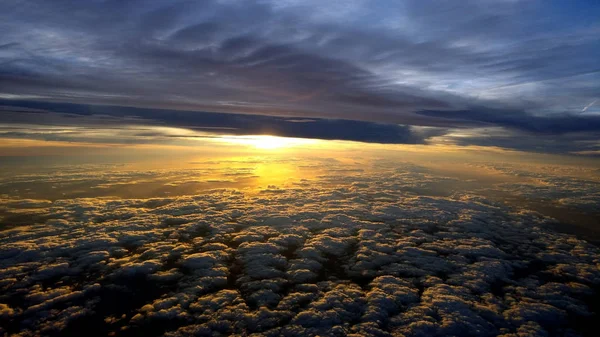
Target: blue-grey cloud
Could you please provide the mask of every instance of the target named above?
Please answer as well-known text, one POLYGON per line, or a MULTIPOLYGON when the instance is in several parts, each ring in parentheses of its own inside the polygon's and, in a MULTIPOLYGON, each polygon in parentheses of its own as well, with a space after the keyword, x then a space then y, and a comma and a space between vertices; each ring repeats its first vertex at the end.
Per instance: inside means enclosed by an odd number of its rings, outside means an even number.
MULTIPOLYGON (((450 2, 442 1, 380 1, 375 4, 357 0, 324 4, 312 1, 126 1, 9 1, 0 3, 0 93, 1 97, 177 109, 285 116, 345 119, 421 126, 470 127, 472 122, 494 123, 504 127, 560 134, 573 131, 582 120, 571 117, 597 98, 600 80, 598 6, 582 3, 495 0, 450 2), (468 111, 462 123, 432 114, 416 114, 420 111, 468 111), (501 116, 491 116, 514 110, 514 117, 508 122, 501 116), (531 126, 534 121, 542 130, 531 126)), ((584 111, 588 115, 597 113, 597 104, 584 111)), ((587 128, 597 130, 597 123, 590 123, 587 128)))
POLYGON ((571 132, 600 132, 600 115, 569 115, 565 114, 550 116, 541 116, 529 115, 522 111, 513 110, 490 109, 483 107, 466 110, 448 111, 441 111, 425 110, 417 112, 423 115, 443 118, 460 123, 461 120, 466 123, 470 122, 491 125, 502 126, 508 128, 537 133, 558 135, 571 132))

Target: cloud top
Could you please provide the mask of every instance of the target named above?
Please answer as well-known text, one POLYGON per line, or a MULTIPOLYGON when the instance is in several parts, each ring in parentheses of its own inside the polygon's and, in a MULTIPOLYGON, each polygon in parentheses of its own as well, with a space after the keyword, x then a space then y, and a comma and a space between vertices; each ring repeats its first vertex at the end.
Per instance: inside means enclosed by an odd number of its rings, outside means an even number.
MULTIPOLYGON (((2 228, 0 238, 0 320, 3 333, 25 336, 82 334, 127 336, 142 335, 178 336, 228 334, 264 336, 325 335, 338 336, 483 336, 556 335, 593 336, 596 311, 593 305, 600 285, 599 248, 581 239, 549 229, 554 221, 523 208, 508 208, 476 194, 455 194, 446 197, 420 196, 410 193, 410 187, 441 183, 444 178, 402 169, 387 175, 364 173, 342 176, 335 173, 291 187, 268 186, 261 194, 224 189, 187 196, 140 199, 89 198, 49 200, 3 199, 3 214, 50 214, 24 225, 2 228)), ((75 171, 71 179, 82 179, 75 171)))

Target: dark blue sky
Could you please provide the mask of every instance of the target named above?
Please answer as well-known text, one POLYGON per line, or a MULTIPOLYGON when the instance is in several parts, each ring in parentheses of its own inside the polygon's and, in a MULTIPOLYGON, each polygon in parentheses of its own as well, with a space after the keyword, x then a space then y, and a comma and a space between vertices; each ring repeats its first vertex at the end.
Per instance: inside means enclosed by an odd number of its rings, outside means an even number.
MULTIPOLYGON (((345 122, 338 125, 341 130, 326 134, 328 127, 309 135, 318 138, 341 138, 337 134, 354 134, 353 139, 369 141, 390 140, 389 130, 399 129, 398 142, 415 141, 406 135, 407 128, 434 127, 444 130, 493 128, 504 132, 503 146, 528 149, 528 140, 546 139, 533 147, 553 152, 552 145, 562 140, 561 151, 599 151, 600 115, 600 7, 599 1, 482 0, 448 1, 298 1, 294 0, 248 1, 125 1, 7 0, 0 2, 0 96, 7 107, 12 99, 172 109, 361 121, 370 125, 393 124, 380 136, 371 128, 365 136, 345 122), (514 145, 505 145, 508 138, 515 138, 514 145)), ((159 122, 193 128, 203 125, 206 113, 183 119, 166 114, 160 116, 159 122)), ((140 112, 142 118, 156 119, 158 114, 140 112)), ((0 123, 9 123, 11 118, 3 116, 0 123)))

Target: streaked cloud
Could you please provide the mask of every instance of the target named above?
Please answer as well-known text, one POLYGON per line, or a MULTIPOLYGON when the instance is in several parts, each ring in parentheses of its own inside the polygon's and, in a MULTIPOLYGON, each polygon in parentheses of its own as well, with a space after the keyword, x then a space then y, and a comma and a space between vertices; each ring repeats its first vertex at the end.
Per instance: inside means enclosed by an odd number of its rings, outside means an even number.
MULTIPOLYGON (((350 1, 321 3, 288 1, 203 1, 101 2, 9 0, 0 5, 2 36, 0 40, 0 97, 83 103, 252 114, 293 117, 339 119, 408 125, 469 128, 474 124, 491 124, 534 134, 540 132, 558 135, 586 128, 596 138, 599 130, 595 115, 581 115, 581 109, 597 98, 600 72, 597 63, 600 48, 597 6, 581 3, 526 1, 382 1, 378 2, 350 1)), ((571 142, 572 151, 594 151, 571 142)), ((356 136, 365 141, 373 141, 370 136, 356 136)))

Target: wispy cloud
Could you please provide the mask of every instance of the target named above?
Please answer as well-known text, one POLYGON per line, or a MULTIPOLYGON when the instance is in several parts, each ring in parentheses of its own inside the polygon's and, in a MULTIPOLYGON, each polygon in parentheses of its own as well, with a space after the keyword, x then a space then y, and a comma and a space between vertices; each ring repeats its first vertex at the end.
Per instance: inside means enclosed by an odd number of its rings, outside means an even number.
MULTIPOLYGON (((527 124, 532 117, 579 113, 583 105, 595 99, 600 81, 597 62, 600 51, 600 27, 597 22, 598 9, 593 6, 540 3, 536 1, 380 1, 376 2, 352 1, 323 3, 288 1, 237 2, 233 1, 152 1, 105 2, 11 0, 0 3, 0 97, 23 98, 58 101, 284 116, 345 119, 422 126, 446 126, 448 120, 414 113, 420 111, 479 111, 518 111, 527 124)), ((477 121, 483 118, 469 115, 464 119, 477 121)))
POLYGON ((597 99, 593 101, 587 105, 582 109, 582 112, 585 112, 597 102, 597 99))

